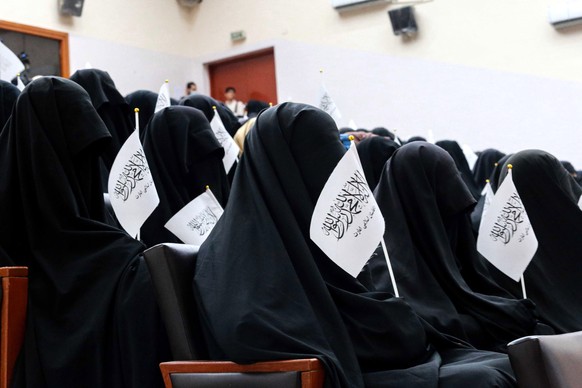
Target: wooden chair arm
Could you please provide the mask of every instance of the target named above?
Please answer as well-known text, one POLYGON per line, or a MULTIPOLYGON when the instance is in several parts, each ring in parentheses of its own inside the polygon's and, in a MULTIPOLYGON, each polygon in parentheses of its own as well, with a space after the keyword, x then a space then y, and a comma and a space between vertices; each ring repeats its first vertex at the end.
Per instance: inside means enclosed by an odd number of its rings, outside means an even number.
POLYGON ((174 361, 161 363, 160 366, 166 388, 171 388, 172 386, 170 375, 174 373, 257 373, 290 372, 302 372, 302 387, 323 387, 325 373, 321 361, 315 358, 310 359, 303 359, 259 362, 245 365, 227 361, 174 361))

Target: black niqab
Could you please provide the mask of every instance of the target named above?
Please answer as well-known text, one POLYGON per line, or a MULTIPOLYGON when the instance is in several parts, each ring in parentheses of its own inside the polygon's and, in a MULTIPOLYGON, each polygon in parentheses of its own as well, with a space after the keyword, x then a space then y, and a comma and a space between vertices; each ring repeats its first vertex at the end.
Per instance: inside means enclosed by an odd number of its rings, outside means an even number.
POLYGON ((111 136, 91 103, 89 95, 76 83, 59 77, 43 77, 29 84, 19 97, 12 116, 0 136, 0 244, 16 265, 29 266, 29 294, 24 359, 16 379, 16 386, 39 387, 71 386, 81 384, 86 387, 123 386, 157 386, 161 383, 156 365, 160 360, 157 347, 165 340, 161 327, 147 268, 139 254, 145 247, 121 231, 106 224, 98 157, 106 148, 111 136))
POLYGON ((399 145, 387 137, 377 136, 364 139, 357 146, 359 156, 366 179, 371 189, 374 190, 384 169, 384 166, 386 162, 398 148, 399 145))
POLYGON ((464 182, 474 198, 477 200, 481 197, 480 191, 477 186, 473 177, 473 174, 462 149, 459 144, 455 141, 449 140, 436 141, 436 145, 442 148, 448 152, 454 161, 456 166, 459 171, 464 182))
POLYGON ((372 292, 333 263, 309 238, 309 225, 314 206, 325 183, 345 151, 332 118, 318 109, 304 105, 287 103, 261 112, 245 143, 245 149, 224 214, 199 252, 193 285, 206 333, 210 340, 210 356, 214 359, 228 359, 243 363, 265 360, 312 357, 320 358, 326 366, 326 377, 330 386, 369 387, 438 386, 461 387, 472 382, 482 386, 511 385, 513 379, 505 356, 465 349, 451 350, 462 354, 442 356, 431 347, 422 322, 404 301, 384 292, 372 292), (462 362, 476 357, 482 357, 470 366, 462 362), (446 361, 454 363, 453 358, 459 363, 447 370, 446 361))
POLYGON ((228 198, 229 186, 222 160, 224 153, 203 113, 196 109, 184 106, 173 106, 164 109, 154 115, 143 133, 143 141, 144 149, 156 188, 161 202, 141 228, 141 238, 149 247, 164 242, 182 242, 164 227, 167 221, 191 201, 205 191, 207 185, 224 208, 228 198))
MULTIPOLYGON (((137 107, 139 110, 139 128, 144 129, 154 115, 156 104, 157 104, 158 94, 148 90, 139 90, 129 94, 125 97, 132 111, 137 107)), ((130 118, 135 129, 135 115, 133 113, 130 118)))
POLYGON ((210 97, 196 93, 182 98, 179 104, 192 107, 201 110, 204 114, 209 122, 213 120, 214 114, 214 107, 215 107, 228 133, 233 137, 240 126, 238 119, 231 110, 227 108, 224 104, 210 97))
POLYGON ((0 80, 0 132, 8 120, 11 114, 14 105, 20 93, 19 89, 10 82, 0 80))
POLYGON ((505 155, 504 153, 495 149, 486 149, 481 151, 475 164, 473 171, 473 175, 476 183, 477 189, 481 192, 485 186, 487 178, 489 179, 496 165, 505 155))
MULTIPOLYGON (((415 311, 441 332, 470 341, 477 348, 502 351, 508 342, 526 335, 533 334, 536 327, 535 311, 532 301, 515 299, 493 281, 482 256, 477 252, 469 221, 469 213, 475 202, 460 176, 452 159, 445 151, 429 143, 415 142, 404 146, 396 151, 390 160, 375 192, 375 196, 386 221, 386 232, 385 237, 399 290, 415 311)), ((392 287, 389 280, 385 280, 384 290, 392 287)))
MULTIPOLYGON (((581 261, 582 245, 582 212, 577 206, 582 190, 554 156, 546 152, 538 150, 529 150, 516 153, 504 163, 500 179, 502 181, 507 173, 507 164, 513 164, 512 174, 514 183, 523 202, 539 244, 538 250, 524 274, 528 297, 536 303, 542 319, 553 327, 557 332, 562 333, 582 330, 582 305, 579 300, 582 293, 582 265, 581 261)), ((521 288, 518 283, 500 274, 506 281, 499 281, 516 296, 521 296, 521 288)))

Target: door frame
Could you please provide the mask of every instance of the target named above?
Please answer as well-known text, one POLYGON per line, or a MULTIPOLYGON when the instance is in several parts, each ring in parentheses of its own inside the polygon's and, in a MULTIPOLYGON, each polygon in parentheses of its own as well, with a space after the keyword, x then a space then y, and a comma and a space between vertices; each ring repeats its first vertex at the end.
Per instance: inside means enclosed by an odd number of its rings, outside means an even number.
POLYGON ((0 21, 0 29, 12 31, 40 37, 47 38, 59 41, 59 47, 60 65, 61 77, 68 78, 70 74, 69 39, 69 35, 68 33, 27 25, 1 20, 0 21))

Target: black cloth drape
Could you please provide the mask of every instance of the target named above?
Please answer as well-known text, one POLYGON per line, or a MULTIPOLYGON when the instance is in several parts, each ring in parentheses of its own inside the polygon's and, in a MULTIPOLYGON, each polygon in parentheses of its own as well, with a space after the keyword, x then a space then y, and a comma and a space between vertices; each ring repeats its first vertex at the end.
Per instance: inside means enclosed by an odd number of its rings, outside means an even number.
POLYGON ((478 200, 481 195, 476 183, 473 177, 472 171, 463 152, 461 147, 456 141, 448 140, 436 141, 436 145, 442 148, 448 152, 454 161, 455 164, 461 175, 463 181, 475 199, 478 200))
POLYGON ((89 95, 74 82, 59 77, 44 77, 30 83, 19 97, 13 114, 0 136, 0 245, 16 264, 29 266, 29 294, 27 323, 23 362, 18 372, 15 385, 31 387, 160 387, 161 383, 157 363, 163 360, 162 350, 167 347, 147 269, 140 254, 145 247, 121 231, 105 223, 105 219, 98 159, 112 137, 91 103, 89 95))
POLYGON ((481 151, 473 169, 473 174, 477 189, 481 192, 485 186, 487 178, 489 179, 495 167, 495 164, 499 162, 499 160, 505 156, 505 154, 495 149, 486 149, 481 151))
MULTIPOLYGON (((142 131, 147 125, 154 114, 156 105, 157 104, 158 94, 148 90, 138 90, 129 94, 125 98, 132 112, 137 108, 139 109, 139 127, 142 131)), ((134 128, 135 128, 135 114, 131 114, 131 121, 134 128)))
POLYGON ((224 150, 220 145, 203 113, 196 109, 184 106, 173 106, 164 109, 154 115, 148 125, 142 133, 144 149, 156 188, 161 202, 141 228, 141 238, 149 247, 163 242, 182 242, 164 227, 167 221, 191 201, 205 191, 207 185, 224 208, 228 199, 229 187, 223 163, 224 150))
POLYGON ((398 148, 399 145, 387 137, 377 136, 364 139, 357 145, 357 149, 367 182, 372 190, 374 190, 380 178, 386 162, 398 148))
POLYGON ((203 112, 209 122, 214 118, 214 111, 213 107, 215 106, 222 121, 226 129, 233 138, 236 132, 241 125, 232 111, 226 107, 223 103, 205 95, 196 93, 184 97, 180 100, 179 104, 199 109, 203 112))
POLYGON ((4 127, 10 116, 14 105, 20 93, 19 89, 10 82, 0 80, 0 130, 4 127))
POLYGON ((326 181, 345 151, 338 137, 337 127, 330 116, 315 108, 299 104, 286 103, 262 112, 245 142, 245 149, 224 214, 199 252, 193 286, 209 345, 210 356, 215 359, 229 359, 243 363, 273 359, 317 357, 325 363, 327 384, 336 387, 408 387, 413 386, 432 387, 497 386, 510 386, 514 383, 506 356, 472 349, 444 349, 437 353, 431 344, 423 323, 402 299, 397 299, 388 293, 371 291, 330 261, 309 238, 309 225, 314 206, 326 181))
MULTIPOLYGON (((450 155, 438 147, 424 142, 414 142, 398 149, 388 163, 376 190, 375 195, 386 222, 385 238, 399 290, 417 313, 440 331, 468 341, 478 348, 503 351, 507 343, 520 337, 534 333, 536 326, 535 307, 530 300, 517 300, 492 280, 484 259, 477 251, 469 220, 469 213, 475 201, 462 179, 450 155)), ((381 290, 392 289, 383 256, 378 256, 370 261, 369 266, 382 266, 385 271, 375 270, 381 290)))
MULTIPOLYGON (((559 333, 570 332, 582 330, 582 305, 579 300, 582 293, 582 263, 580 259, 582 252, 582 212, 577 206, 582 190, 554 156, 546 152, 538 150, 527 150, 516 153, 503 164, 500 181, 506 176, 508 163, 513 165, 512 175, 516 187, 526 210, 539 243, 538 250, 524 274, 528 297, 536 303, 542 319, 550 324, 559 333)), ((516 296, 522 296, 520 285, 498 271, 496 279, 516 296)))

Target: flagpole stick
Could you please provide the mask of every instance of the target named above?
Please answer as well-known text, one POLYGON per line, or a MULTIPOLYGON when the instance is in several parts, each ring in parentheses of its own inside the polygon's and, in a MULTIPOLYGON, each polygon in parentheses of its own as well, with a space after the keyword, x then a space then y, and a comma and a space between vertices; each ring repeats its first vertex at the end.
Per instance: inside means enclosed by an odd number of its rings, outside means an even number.
POLYGON ((134 110, 135 114, 135 129, 138 133, 139 135, 139 108, 135 108, 134 110))
POLYGON ((523 297, 523 299, 527 299, 526 288, 525 286, 524 275, 522 274, 520 281, 522 289, 523 297))
POLYGON ((399 296, 400 298, 394 275, 393 270, 391 263, 391 261, 387 252, 386 244, 385 243, 384 238, 382 238, 381 243, 383 251, 387 264, 389 271, 390 277, 394 290, 395 295, 398 299, 399 296))

